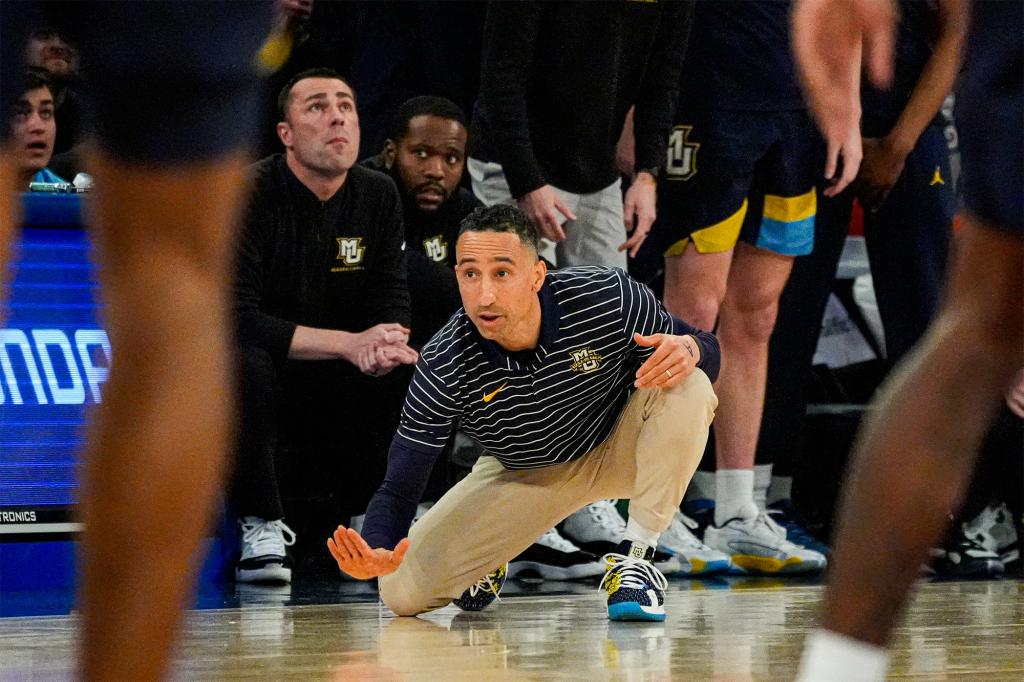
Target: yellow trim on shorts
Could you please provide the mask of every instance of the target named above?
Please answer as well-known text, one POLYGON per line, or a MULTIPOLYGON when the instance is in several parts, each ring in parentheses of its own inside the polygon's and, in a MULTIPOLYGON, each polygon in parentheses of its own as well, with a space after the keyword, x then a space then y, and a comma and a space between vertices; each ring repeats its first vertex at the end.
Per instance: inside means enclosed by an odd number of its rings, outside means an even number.
POLYGON ((664 257, 681 256, 684 252, 688 243, 692 240, 697 251, 701 253, 718 253, 727 251, 733 248, 738 240, 748 206, 748 202, 746 198, 737 211, 722 221, 711 226, 694 231, 691 235, 673 243, 664 253, 664 257))
POLYGON ((814 217, 816 213, 816 191, 812 189, 807 193, 792 197, 785 197, 773 195, 766 195, 763 214, 763 218, 785 223, 792 223, 814 217))

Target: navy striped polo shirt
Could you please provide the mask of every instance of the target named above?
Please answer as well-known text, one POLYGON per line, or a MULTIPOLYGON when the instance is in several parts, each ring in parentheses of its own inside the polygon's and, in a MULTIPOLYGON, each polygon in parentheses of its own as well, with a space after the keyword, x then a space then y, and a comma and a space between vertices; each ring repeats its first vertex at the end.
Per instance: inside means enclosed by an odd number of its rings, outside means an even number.
POLYGON ((494 342, 483 338, 462 309, 424 347, 409 389, 396 441, 414 451, 440 451, 446 443, 454 423, 509 469, 533 468, 566 462, 587 453, 608 437, 633 388, 636 370, 654 350, 636 345, 632 334, 676 333, 673 320, 648 288, 627 276, 621 269, 598 267, 572 267, 549 273, 541 290, 542 326, 538 347, 527 351, 508 352, 494 342))

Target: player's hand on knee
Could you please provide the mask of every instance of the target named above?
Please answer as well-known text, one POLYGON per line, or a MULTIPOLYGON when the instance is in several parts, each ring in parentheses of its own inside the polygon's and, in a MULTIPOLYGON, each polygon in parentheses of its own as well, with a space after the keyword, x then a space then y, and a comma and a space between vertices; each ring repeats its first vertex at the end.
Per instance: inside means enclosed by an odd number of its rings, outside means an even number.
POLYGON ((692 373, 701 359, 700 348, 694 337, 687 335, 655 334, 648 336, 634 334, 634 342, 643 347, 654 347, 654 352, 641 366, 637 371, 634 385, 638 388, 671 388, 676 386, 692 373))
POLYGON ((409 547, 408 537, 400 541, 393 550, 371 548, 356 530, 339 525, 332 537, 327 539, 327 547, 343 572, 356 579, 369 579, 393 573, 400 565, 409 547))

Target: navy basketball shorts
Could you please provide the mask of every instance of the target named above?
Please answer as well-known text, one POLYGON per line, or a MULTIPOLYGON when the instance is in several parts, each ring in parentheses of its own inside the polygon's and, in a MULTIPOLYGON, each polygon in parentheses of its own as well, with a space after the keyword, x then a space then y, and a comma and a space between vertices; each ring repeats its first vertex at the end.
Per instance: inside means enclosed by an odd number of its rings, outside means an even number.
POLYGON ((1024 236, 1024 90, 1024 10, 1018 0, 974 2, 972 6, 972 25, 967 52, 967 61, 961 80, 962 85, 957 97, 956 121, 959 133, 962 164, 962 190, 965 207, 973 214, 993 227, 1024 236))
POLYGON ((658 187, 658 219, 652 232, 656 247, 664 256, 680 256, 691 241, 699 253, 725 252, 733 248, 740 239, 762 249, 789 256, 807 255, 813 248, 816 207, 815 185, 822 169, 821 141, 805 111, 764 112, 758 111, 683 111, 676 117, 680 122, 670 134, 665 171, 658 187), (753 195, 763 196, 763 210, 760 216, 747 216, 753 195))

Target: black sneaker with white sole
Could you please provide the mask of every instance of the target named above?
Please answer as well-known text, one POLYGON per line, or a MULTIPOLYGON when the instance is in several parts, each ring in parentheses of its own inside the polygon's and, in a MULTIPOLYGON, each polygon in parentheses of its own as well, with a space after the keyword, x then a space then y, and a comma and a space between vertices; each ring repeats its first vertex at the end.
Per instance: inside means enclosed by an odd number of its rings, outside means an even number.
POLYGON ((553 527, 509 563, 508 577, 521 579, 572 580, 598 576, 605 572, 605 565, 598 556, 582 550, 559 534, 553 527))
POLYGON ((269 521, 258 517, 246 516, 239 520, 241 535, 240 541, 241 553, 235 572, 236 581, 246 583, 291 583, 292 572, 286 548, 294 544, 296 538, 294 533, 281 519, 269 521))
POLYGON ((996 552, 987 548, 967 535, 958 535, 943 548, 931 550, 932 561, 931 566, 935 573, 941 576, 956 577, 960 578, 967 577, 986 578, 1000 575, 1005 572, 1005 566, 996 552))

